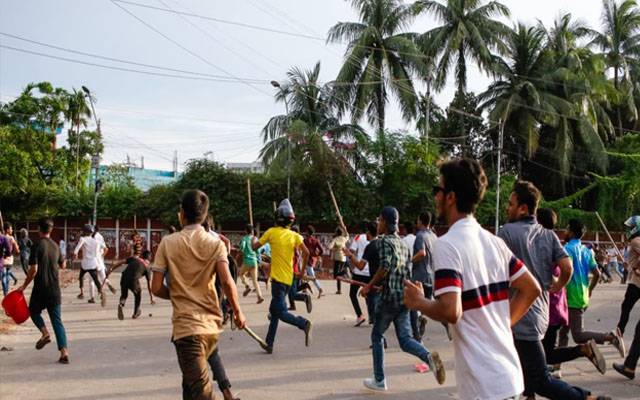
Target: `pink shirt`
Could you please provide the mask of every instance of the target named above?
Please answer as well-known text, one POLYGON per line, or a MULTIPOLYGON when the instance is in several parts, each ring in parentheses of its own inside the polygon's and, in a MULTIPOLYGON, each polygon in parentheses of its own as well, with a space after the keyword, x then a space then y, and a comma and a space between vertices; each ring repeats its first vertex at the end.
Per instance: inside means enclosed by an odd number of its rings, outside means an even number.
MULTIPOLYGON (((568 308, 566 294, 566 290, 564 287, 560 292, 556 293, 549 293, 549 326, 555 326, 559 325, 564 326, 568 325, 568 308)), ((560 269, 557 265, 553 271, 553 275, 557 277, 560 275, 560 269)))

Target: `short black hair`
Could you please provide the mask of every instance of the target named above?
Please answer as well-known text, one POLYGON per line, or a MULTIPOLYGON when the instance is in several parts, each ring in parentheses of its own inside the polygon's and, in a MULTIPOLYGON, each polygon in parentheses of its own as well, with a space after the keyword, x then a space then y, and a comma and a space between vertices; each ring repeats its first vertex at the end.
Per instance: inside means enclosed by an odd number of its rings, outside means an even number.
POLYGON ((420 213, 418 218, 421 223, 425 226, 431 226, 432 216, 431 212, 427 211, 426 212, 420 213))
POLYGON ((43 217, 38 221, 39 229, 40 232, 45 234, 49 233, 53 230, 54 224, 53 220, 52 219, 47 217, 43 217))
POLYGON ((7 221, 4 221, 3 225, 2 227, 5 232, 13 226, 11 222, 7 221))
POLYGON ((539 189, 532 183, 528 181, 519 180, 514 183, 512 190, 516 197, 518 205, 527 205, 529 213, 529 215, 535 215, 541 198, 541 193, 539 189))
POLYGON ((557 216, 554 210, 547 208, 539 208, 536 213, 536 218, 539 224, 541 224, 544 228, 549 229, 554 229, 557 221, 557 216))
POLYGON ((440 166, 440 172, 443 178, 445 192, 454 192, 456 195, 456 205, 459 212, 464 213, 473 213, 484 196, 487 185, 487 178, 481 165, 475 160, 467 158, 462 158, 449 161, 440 166))
POLYGON ((574 218, 575 219, 570 219, 568 222, 568 228, 571 233, 572 233, 572 237, 578 239, 582 238, 585 232, 585 227, 583 223, 579 220, 574 218))
POLYGON ((245 231, 248 235, 249 234, 253 233, 253 225, 249 224, 248 223, 245 227, 245 231))
POLYGON ((168 228, 169 233, 172 234, 170 233, 175 233, 177 230, 175 226, 171 225, 169 225, 168 228))
POLYGON ((148 260, 150 258, 151 252, 148 250, 144 250, 142 253, 141 257, 146 260, 148 260))
POLYGON ((377 235, 377 224, 374 222, 369 222, 367 226, 367 233, 369 233, 372 237, 376 237, 377 235))
POLYGON ((209 197, 203 192, 196 189, 188 190, 183 193, 181 201, 181 205, 185 219, 188 224, 201 224, 207 216, 209 208, 209 197))
POLYGON ((314 235, 316 231, 314 226, 312 225, 307 225, 306 230, 307 234, 310 235, 314 235))
POLYGON ((414 232, 414 224, 411 222, 408 221, 404 223, 404 224, 407 234, 413 234, 414 232))

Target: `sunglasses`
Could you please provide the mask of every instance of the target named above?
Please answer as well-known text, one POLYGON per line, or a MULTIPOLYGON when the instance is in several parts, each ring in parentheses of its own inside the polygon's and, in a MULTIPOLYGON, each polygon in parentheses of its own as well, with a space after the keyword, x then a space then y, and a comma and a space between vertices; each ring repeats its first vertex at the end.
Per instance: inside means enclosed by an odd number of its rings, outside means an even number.
POLYGON ((445 188, 440 186, 434 185, 432 188, 432 195, 435 196, 440 192, 446 193, 450 191, 445 188))

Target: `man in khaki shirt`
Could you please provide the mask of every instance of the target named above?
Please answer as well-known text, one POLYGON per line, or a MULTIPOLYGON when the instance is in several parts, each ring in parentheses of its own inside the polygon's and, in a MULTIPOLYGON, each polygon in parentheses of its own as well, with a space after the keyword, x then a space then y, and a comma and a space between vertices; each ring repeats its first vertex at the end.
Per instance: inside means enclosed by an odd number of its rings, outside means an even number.
POLYGON ((216 278, 220 279, 222 288, 232 307, 237 326, 241 329, 245 326, 245 318, 239 306, 236 288, 228 268, 227 250, 223 242, 207 233, 201 225, 208 213, 209 200, 206 194, 198 190, 188 190, 183 194, 179 216, 183 229, 164 238, 158 247, 153 268, 152 292, 158 297, 171 300, 173 311, 172 321, 173 327, 172 336, 183 377, 183 400, 214 400, 212 385, 208 370, 207 359, 215 349, 221 329, 222 315, 215 287, 216 278), (164 275, 168 274, 168 287, 164 285, 164 275))

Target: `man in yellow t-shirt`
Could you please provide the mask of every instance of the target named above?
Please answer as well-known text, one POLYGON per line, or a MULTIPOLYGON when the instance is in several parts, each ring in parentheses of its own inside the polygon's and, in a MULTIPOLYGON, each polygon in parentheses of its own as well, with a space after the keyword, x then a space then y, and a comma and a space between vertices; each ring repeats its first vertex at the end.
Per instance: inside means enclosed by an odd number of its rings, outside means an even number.
POLYGON ((286 297, 292 283, 294 274, 293 267, 294 254, 296 249, 300 250, 303 256, 303 261, 302 265, 306 265, 310 253, 304 244, 301 235, 289 229, 295 219, 295 215, 288 199, 284 199, 276 211, 276 225, 265 232, 259 240, 254 239, 253 248, 257 249, 269 242, 271 250, 271 266, 270 277, 272 282, 271 287, 272 298, 269 309, 271 316, 268 333, 266 337, 267 351, 271 355, 279 321, 294 325, 305 332, 305 345, 309 347, 311 339, 311 322, 305 318, 289 313, 286 304, 286 297))
POLYGON ((238 327, 244 328, 245 318, 240 308, 235 284, 229 271, 227 257, 227 248, 222 241, 211 236, 201 225, 208 213, 209 200, 206 194, 198 190, 188 190, 183 194, 179 216, 183 229, 164 238, 158 247, 153 268, 152 291, 158 297, 171 300, 173 310, 172 323, 172 340, 175 346, 179 365, 183 376, 182 383, 184 399, 214 399, 207 360, 217 346, 218 337, 221 332, 222 315, 215 286, 216 279, 220 279, 222 289, 229 301, 238 327), (169 276, 168 288, 163 281, 166 272, 169 276))

